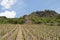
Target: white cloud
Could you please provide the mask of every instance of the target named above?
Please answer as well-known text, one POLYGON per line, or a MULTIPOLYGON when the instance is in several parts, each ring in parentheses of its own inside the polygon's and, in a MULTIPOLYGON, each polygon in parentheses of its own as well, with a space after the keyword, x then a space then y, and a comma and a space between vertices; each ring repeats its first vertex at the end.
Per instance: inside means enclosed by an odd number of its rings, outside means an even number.
POLYGON ((6 11, 1 13, 0 12, 0 16, 6 16, 8 18, 15 18, 16 14, 16 12, 14 11, 6 11))
POLYGON ((25 4, 23 0, 1 0, 0 5, 2 6, 2 10, 5 10, 5 12, 0 13, 0 16, 6 16, 8 18, 15 18, 16 14, 16 12, 14 11, 8 11, 7 9, 11 10, 9 9, 14 10, 14 9, 19 10, 24 7, 25 4), (13 6, 16 2, 16 8, 13 6), (17 8, 18 8, 19 9, 17 9, 17 8))
POLYGON ((2 0, 0 4, 1 5, 5 8, 7 9, 12 8, 10 7, 16 3, 16 0, 2 0))

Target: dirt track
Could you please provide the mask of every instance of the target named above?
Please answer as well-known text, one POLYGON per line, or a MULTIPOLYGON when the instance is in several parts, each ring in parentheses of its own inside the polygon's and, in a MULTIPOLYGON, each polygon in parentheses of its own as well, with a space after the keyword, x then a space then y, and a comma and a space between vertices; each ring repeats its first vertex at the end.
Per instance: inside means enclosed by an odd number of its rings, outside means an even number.
POLYGON ((16 40, 24 40, 23 37, 21 27, 19 24, 19 29, 18 33, 17 38, 16 40))

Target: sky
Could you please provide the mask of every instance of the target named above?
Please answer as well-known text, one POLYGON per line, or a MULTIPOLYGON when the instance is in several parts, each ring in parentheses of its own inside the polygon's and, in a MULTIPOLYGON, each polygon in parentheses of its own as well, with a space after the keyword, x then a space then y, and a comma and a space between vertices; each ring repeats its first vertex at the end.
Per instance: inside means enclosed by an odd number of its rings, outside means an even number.
POLYGON ((0 16, 6 16, 8 18, 17 18, 27 14, 27 15, 35 11, 39 11, 48 10, 49 9, 50 10, 54 10, 59 13, 60 13, 60 0, 0 0, 0 16))

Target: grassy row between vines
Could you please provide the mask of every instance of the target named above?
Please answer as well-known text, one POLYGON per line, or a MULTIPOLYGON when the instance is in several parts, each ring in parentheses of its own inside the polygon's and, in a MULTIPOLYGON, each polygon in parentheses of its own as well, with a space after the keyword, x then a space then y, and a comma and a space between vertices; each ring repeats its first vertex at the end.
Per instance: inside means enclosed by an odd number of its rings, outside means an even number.
POLYGON ((0 30, 1 30, 0 34, 1 32, 0 36, 0 40, 16 40, 17 35, 18 31, 18 25, 12 24, 0 24, 0 30))
MULTIPOLYGON (((31 25, 28 24, 28 25, 21 25, 25 28, 30 32, 27 34, 27 32, 25 31, 25 35, 27 35, 27 39, 28 39, 28 37, 31 38, 31 34, 30 33, 32 33, 37 38, 37 40, 60 40, 60 26, 50 26, 50 25, 45 25, 45 24, 31 24, 31 25), (30 37, 29 36, 30 36, 30 37)), ((32 40, 32 39, 29 39, 32 40)))

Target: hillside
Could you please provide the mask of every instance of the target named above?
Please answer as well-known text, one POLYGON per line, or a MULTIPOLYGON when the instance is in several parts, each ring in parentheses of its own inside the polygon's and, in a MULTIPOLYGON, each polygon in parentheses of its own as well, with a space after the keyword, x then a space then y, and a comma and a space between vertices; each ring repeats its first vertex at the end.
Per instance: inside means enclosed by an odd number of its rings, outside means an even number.
POLYGON ((32 12, 32 13, 28 15, 24 15, 23 17, 17 18, 12 18, 0 17, 0 23, 3 24, 9 23, 10 24, 25 24, 23 23, 28 24, 35 24, 46 23, 44 24, 49 23, 59 23, 60 25, 60 14, 59 14, 56 12, 52 10, 43 10, 45 11, 40 11, 32 12))
POLYGON ((45 23, 60 23, 60 14, 59 14, 56 12, 52 10, 46 10, 44 11, 39 11, 33 12, 29 15, 28 15, 30 19, 32 22, 33 23, 38 24, 43 23, 47 24, 45 23))
POLYGON ((51 17, 57 15, 58 13, 52 10, 43 10, 45 11, 40 11, 32 12, 31 15, 34 15, 40 17, 51 17))

